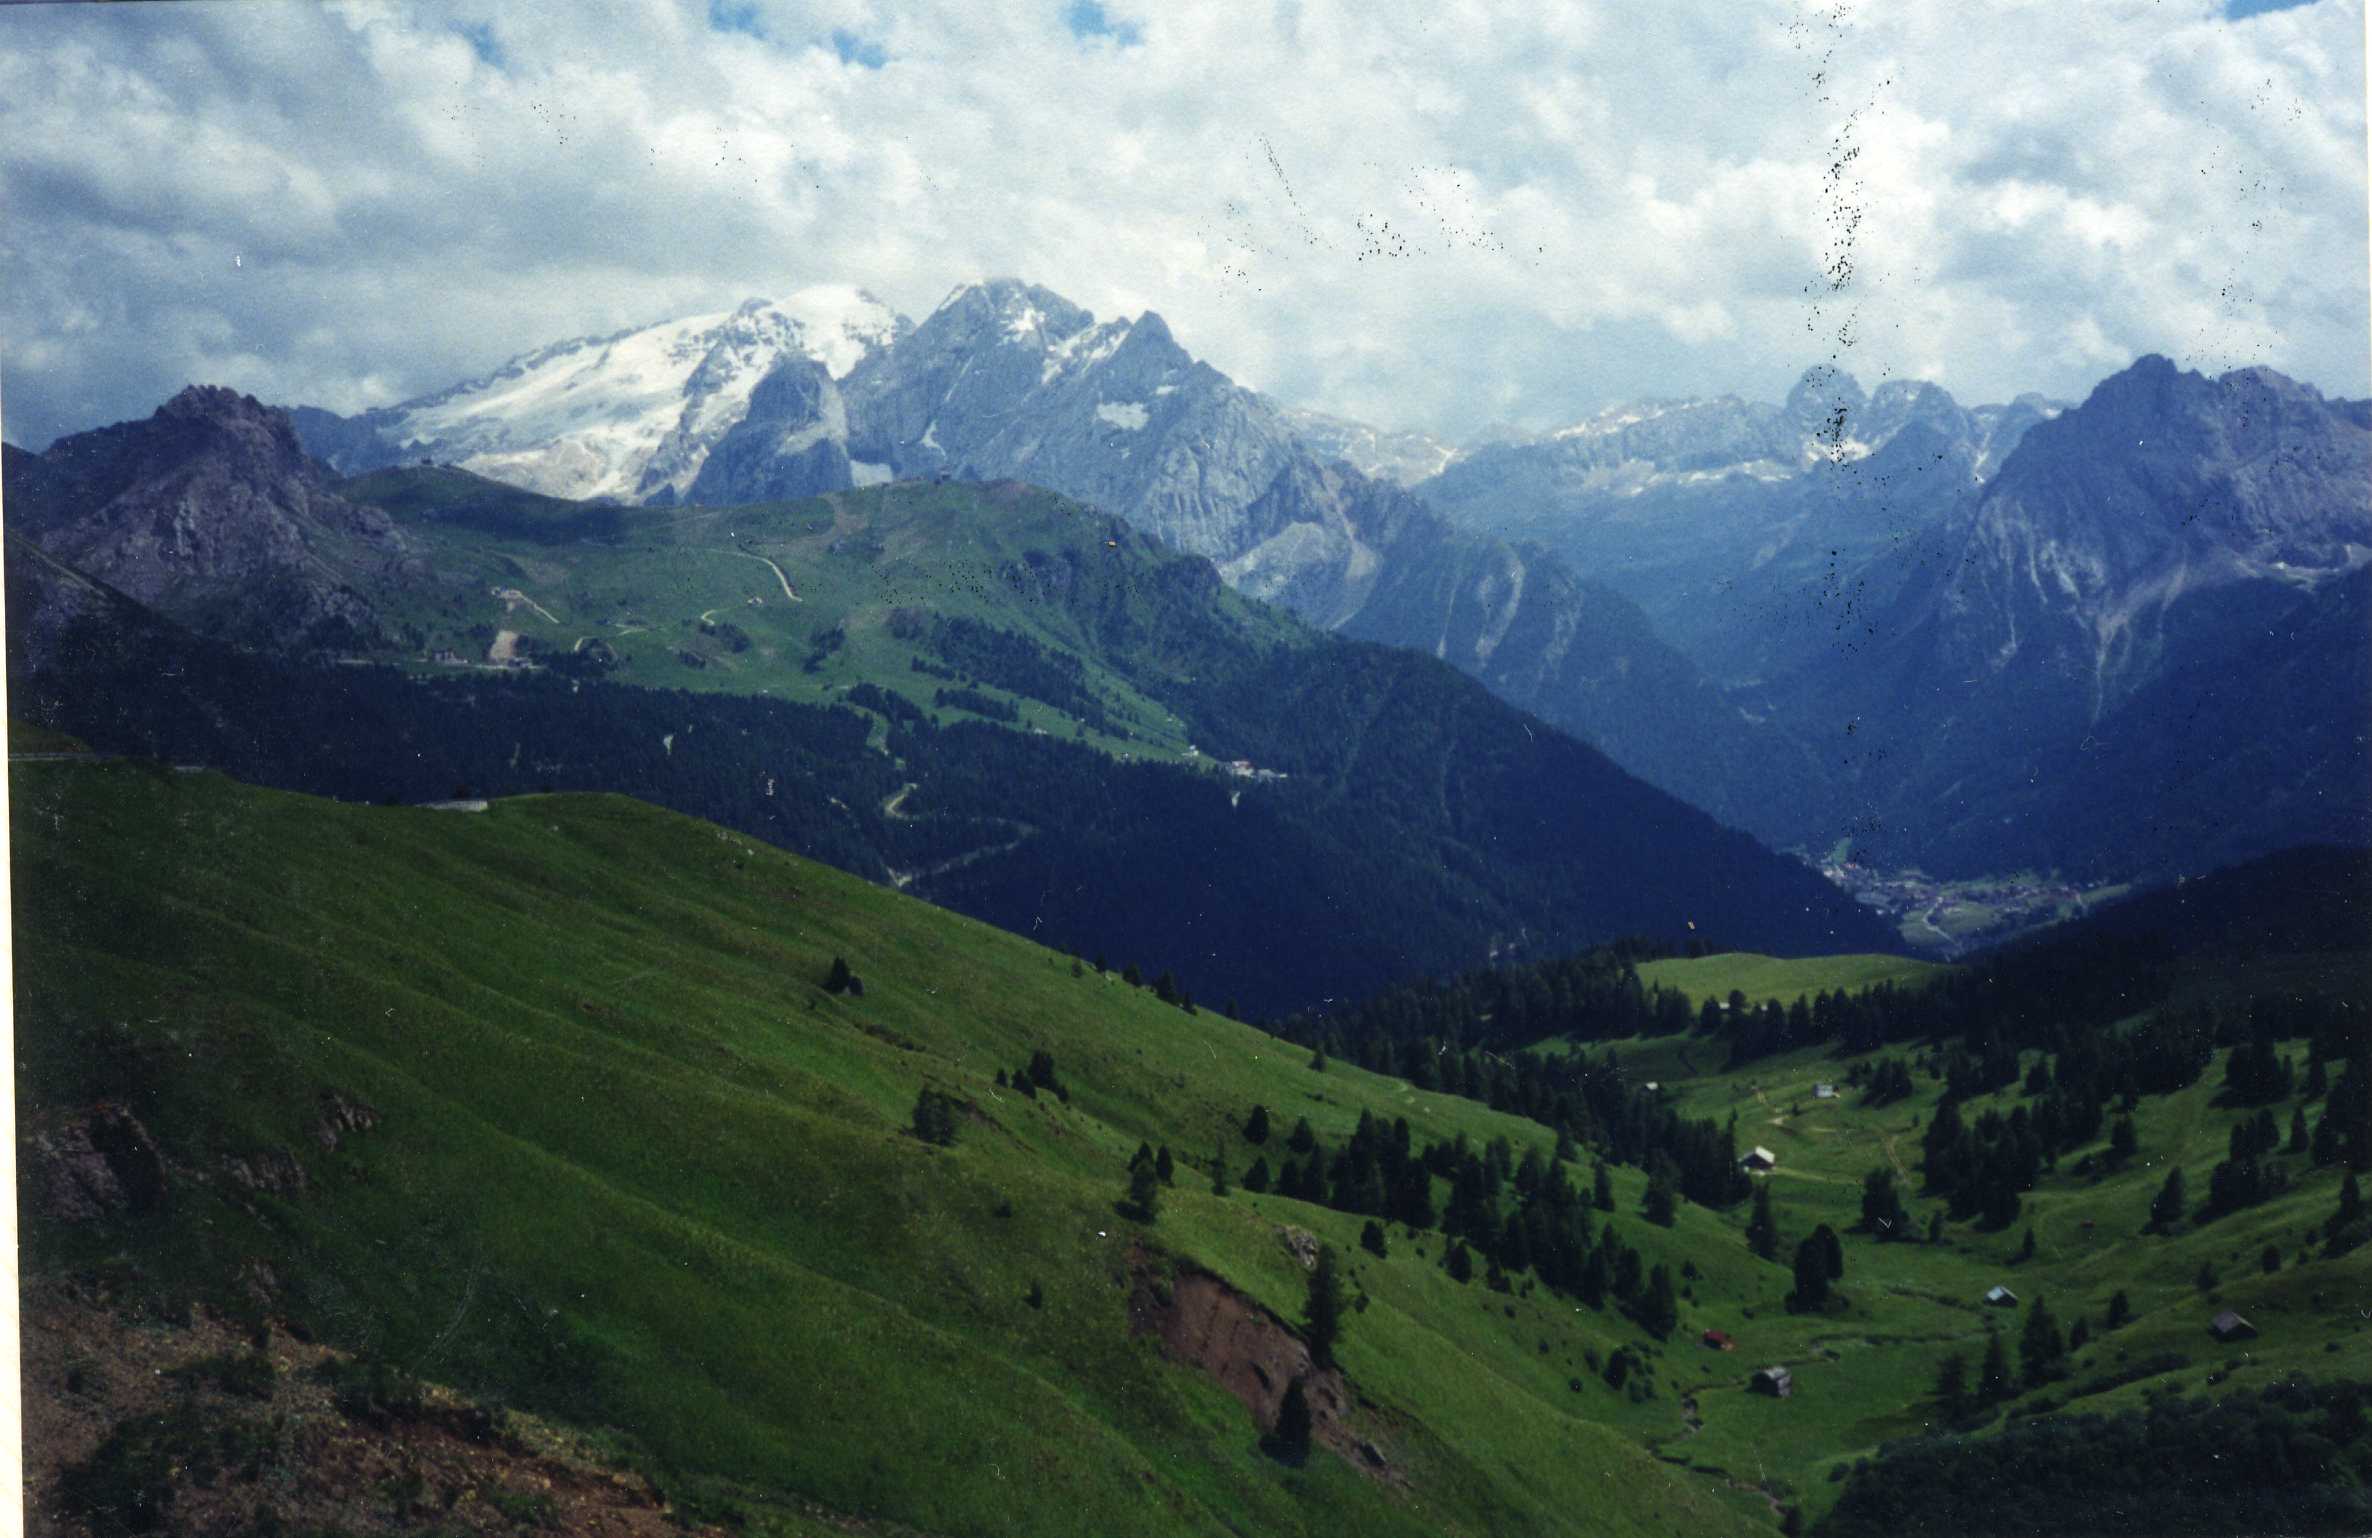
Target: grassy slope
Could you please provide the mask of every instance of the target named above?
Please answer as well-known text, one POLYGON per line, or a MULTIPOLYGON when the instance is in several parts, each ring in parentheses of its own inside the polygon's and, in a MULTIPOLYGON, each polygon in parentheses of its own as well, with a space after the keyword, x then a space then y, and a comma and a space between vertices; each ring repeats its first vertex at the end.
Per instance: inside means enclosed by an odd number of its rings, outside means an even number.
POLYGON ((1914 986, 1948 969, 1939 964, 1901 956, 1870 954, 1799 958, 1780 958, 1735 951, 1697 958, 1656 960, 1638 967, 1641 983, 1679 989, 1699 1004, 1708 999, 1726 1000, 1732 990, 1742 992, 1753 1005, 1775 997, 1783 1002, 1838 989, 1857 993, 1884 981, 1914 986))
MULTIPOLYGON (((465 523, 431 517, 442 508, 485 499, 461 472, 385 472, 349 483, 348 492, 383 504, 429 552, 435 579, 388 594, 382 606, 390 623, 417 625, 429 650, 447 647, 474 661, 485 654, 473 626, 514 630, 548 652, 604 641, 621 660, 612 677, 633 684, 826 701, 869 679, 930 710, 942 681, 909 669, 928 647, 890 634, 889 616, 901 606, 984 621, 1078 656, 1128 737, 1088 730, 1082 738, 1108 750, 1158 758, 1187 757, 1188 733, 1170 712, 1137 690, 1058 605, 1033 602, 998 579, 1000 567, 1030 551, 1079 545, 1085 509, 1034 489, 1001 496, 978 487, 907 482, 874 491, 733 509, 601 509, 512 495, 465 523), (841 625, 847 641, 812 673, 804 667, 820 632, 841 625), (736 625, 752 642, 743 652, 700 627, 736 625), (798 596, 792 602, 760 556, 777 564, 798 596), (983 494, 1000 500, 994 519, 978 516, 983 494), (584 542, 554 537, 591 519, 584 542), (497 588, 516 590, 534 603, 494 596, 497 588), (699 668, 680 660, 687 651, 705 659, 699 668)), ((1223 597, 1228 618, 1260 638, 1284 639, 1292 630, 1267 611, 1223 597)), ((1026 697, 1018 701, 1023 725, 1070 737, 1079 724, 1065 712, 1026 697)))
MULTIPOLYGON (((1342 1245, 1371 1304, 1354 1318, 1342 1357, 1410 1491, 1396 1496, 1325 1456, 1294 1473, 1266 1461, 1234 1400, 1125 1334, 1123 1165, 1141 1137, 1198 1158, 1256 1100, 1341 1138, 1363 1109, 1408 1116, 1420 1134, 1546 1140, 1527 1124, 1338 1066, 1321 1077, 1267 1037, 1206 1013, 1190 1018, 1020 940, 693 821, 611 797, 521 798, 479 815, 344 806, 127 764, 13 770, 21 1110, 29 1116, 106 1097, 129 1102, 181 1170, 165 1216, 99 1231, 30 1224, 28 1270, 93 1265, 237 1308, 246 1263, 269 1261, 286 1309, 328 1337, 465 1388, 629 1430, 672 1472, 954 1533, 1553 1532, 1739 1531, 1765 1512, 1706 1481, 1652 1463, 1635 1443, 1673 1408, 1613 1396, 1580 1361, 1636 1334, 1615 1316, 1453 1284, 1404 1237, 1381 1263, 1355 1251, 1358 1221, 1279 1198, 1214 1198, 1185 1170, 1152 1237, 1293 1316, 1301 1277, 1276 1233, 1289 1220, 1342 1245), (270 1149, 297 1151, 311 1178, 303 1196, 238 1198, 221 1161, 270 1149), (956 1149, 928 1150, 901 1130, 921 1084, 977 1101, 956 1149), (1051 1049, 1075 1100, 1022 1102, 990 1081, 1039 1046, 1051 1049), (369 1102, 384 1120, 326 1154, 311 1137, 326 1088, 369 1102), (864 1000, 830 999, 817 986, 835 953, 866 977, 864 1000)), ((1718 1286, 1760 1277, 1713 1216, 1691 1210, 1669 1237, 1625 1220, 1635 1243, 1702 1248, 1718 1286)))
MULTIPOLYGON (((2072 1403, 2082 1411, 2139 1407, 2145 1390, 2258 1386, 2293 1370, 2319 1378, 2372 1376, 2372 1329, 2357 1312, 2372 1265, 2363 1255, 2297 1264, 2308 1234, 2335 1208, 2339 1174, 2281 1154, 2299 1185, 2282 1199, 2167 1237, 2143 1235, 2149 1202, 2175 1163, 2197 1202, 2241 1112, 2213 1104, 2223 1054, 2195 1086, 2174 1096, 2144 1098, 2135 1117, 2142 1154, 2134 1166, 2114 1176, 2077 1177, 2072 1154, 2027 1197, 2019 1222, 2002 1234, 1951 1224, 1945 1245, 1879 1244, 1857 1233, 1861 1176, 1888 1163, 1900 1172, 1918 1233, 1939 1205, 1916 1199, 1920 1135, 1942 1091, 1922 1073, 1915 1097, 1880 1108, 1812 1097, 1814 1081, 1838 1079, 1849 1062, 1815 1050, 1759 1061, 1735 1071, 1691 1076, 1676 1039, 1620 1043, 1625 1063, 1655 1065, 1682 1114, 1738 1120, 1739 1141, 1771 1147, 1780 1163, 1768 1177, 1787 1256, 1796 1239, 1824 1221, 1846 1236, 1848 1312, 1814 1318, 1786 1313, 1787 1278, 1765 1267, 1742 1289, 1722 1277, 1699 1289, 1700 1314, 1738 1337, 1739 1355, 1706 1353, 1695 1369, 1703 1430, 1663 1442, 1665 1453, 1751 1480, 1781 1474, 1814 1514, 1834 1497, 1826 1475, 1889 1438, 1928 1432, 1936 1364, 1957 1351, 1975 1368, 1990 1329, 2004 1330, 2014 1370, 2023 1311, 1985 1309, 1978 1301, 1986 1287, 2005 1283, 2026 1302, 2044 1296, 2063 1328, 2090 1317, 2093 1342, 2076 1356, 2073 1383, 2170 1351, 2190 1357, 2188 1369, 2072 1403), (1792 1365, 1796 1394, 1783 1404, 1744 1393, 1741 1372, 1768 1361, 1792 1365), (2247 1314, 2263 1332, 2254 1343, 2218 1345, 2205 1322, 2225 1305, 2247 1314), (2111 1295, 2125 1290, 2137 1318, 2114 1335, 2100 1329, 2111 1295), (2222 1284, 2210 1298, 2194 1286, 2202 1262, 2214 1265, 2222 1284), (2011 1261, 2028 1226, 2036 1232, 2037 1258, 2018 1266, 2011 1261), (2258 1258, 2268 1244, 2283 1250, 2284 1270, 2265 1276, 2258 1258)), ((1730 1244, 1743 1246, 1744 1207, 1724 1216, 1730 1244)), ((1973 1103, 2008 1111, 2022 1096, 2017 1088, 1973 1103)), ((1699 1042, 1689 1056, 1700 1065, 1721 1063, 1720 1047, 1699 1042)), ((2271 973, 2293 979, 2315 973, 2274 962, 2271 973)), ((2064 1397, 2066 1383, 2029 1397, 2064 1397)), ((2286 1131, 2290 1104, 2273 1107, 2286 1131)))

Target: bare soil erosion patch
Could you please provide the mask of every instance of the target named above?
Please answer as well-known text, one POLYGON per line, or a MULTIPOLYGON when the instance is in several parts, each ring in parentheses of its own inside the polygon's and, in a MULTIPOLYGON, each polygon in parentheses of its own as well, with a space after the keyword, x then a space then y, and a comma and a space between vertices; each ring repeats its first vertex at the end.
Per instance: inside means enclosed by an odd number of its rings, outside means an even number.
POLYGON ((1204 1370, 1246 1407, 1262 1434, 1274 1430, 1286 1391, 1299 1378, 1312 1414, 1312 1439, 1370 1476, 1392 1484, 1405 1484, 1405 1475, 1390 1463, 1380 1446, 1350 1425, 1353 1412, 1364 1406, 1340 1369, 1315 1367, 1308 1346, 1288 1324, 1211 1273, 1182 1262, 1167 1276, 1156 1258, 1141 1252, 1132 1257, 1133 1284, 1129 1309, 1131 1334, 1157 1336, 1168 1359, 1204 1370))

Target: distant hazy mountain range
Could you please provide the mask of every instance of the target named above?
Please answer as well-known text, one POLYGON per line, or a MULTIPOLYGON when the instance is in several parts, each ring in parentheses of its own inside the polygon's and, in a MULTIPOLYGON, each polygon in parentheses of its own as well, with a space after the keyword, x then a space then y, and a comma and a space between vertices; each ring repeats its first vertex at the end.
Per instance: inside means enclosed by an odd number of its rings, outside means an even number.
POLYGON ((152 416, 7 459, 11 710, 108 751, 211 765, 244 779, 352 800, 436 800, 566 789, 618 791, 713 819, 1071 951, 1178 973, 1185 987, 1269 1013, 1487 961, 1635 935, 1798 953, 1885 946, 1885 927, 1815 873, 1651 786, 1436 660, 1331 634, 1225 588, 1211 564, 1053 493, 1014 482, 903 482, 731 509, 633 508, 549 498, 451 468, 395 467, 330 485, 283 411, 219 388, 190 388, 152 416))
MULTIPOLYGON (((1965 875, 2031 866, 2113 877, 2185 870, 2306 840, 2367 840, 2365 557, 2372 544, 2372 404, 2335 401, 2264 370, 2208 380, 2146 358, 2072 406, 2032 396, 1967 408, 1936 386, 1810 370, 1784 402, 1644 401, 1539 435, 1498 431, 1464 447, 1290 408, 1239 385, 1183 348, 1157 314, 1102 321, 1044 288, 1000 280, 962 286, 917 325, 855 289, 811 289, 783 301, 540 349, 478 380, 354 418, 295 408, 302 446, 347 475, 431 459, 549 495, 641 505, 737 505, 917 478, 1026 480, 1096 506, 1215 566, 1227 584, 1343 634, 1438 656, 1653 783, 1776 845, 1965 875)), ((88 572, 146 559, 154 570, 118 585, 146 597, 169 577, 143 534, 82 531, 88 572)), ((288 517, 320 517, 390 561, 385 533, 344 519, 325 483, 288 517)), ((327 640, 359 617, 326 588, 295 607, 327 640)), ((210 624, 235 639, 244 623, 234 604, 210 624)), ((43 458, 90 458, 81 435, 43 458)))
POLYGON ((1103 321, 1040 287, 1005 281, 962 286, 917 326, 850 289, 541 350, 477 382, 353 420, 300 410, 297 428, 317 454, 344 471, 430 457, 551 494, 730 504, 919 476, 1024 478, 1103 508, 1216 565, 1227 583, 1346 634, 1429 652, 1600 747, 1630 770, 1775 843, 1965 873, 2029 864, 2121 875, 2243 855, 2305 838, 2365 838, 2364 796, 2342 790, 2366 763, 2360 569, 2372 538, 2367 409, 2258 370, 2210 381, 2146 358, 2074 407, 2035 396, 1969 408, 1936 386, 1810 370, 1785 401, 1645 400, 1540 436, 1500 431, 1466 447, 1290 408, 1242 387, 1183 349, 1157 314, 1103 321), (2287 693, 2238 687, 2274 675, 2287 693))

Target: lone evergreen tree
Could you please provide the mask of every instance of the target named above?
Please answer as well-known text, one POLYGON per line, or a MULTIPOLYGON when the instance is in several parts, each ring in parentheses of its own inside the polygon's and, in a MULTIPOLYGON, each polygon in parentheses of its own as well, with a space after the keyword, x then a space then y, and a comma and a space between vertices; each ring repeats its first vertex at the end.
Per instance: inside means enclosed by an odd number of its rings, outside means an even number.
POLYGON ((1361 1237, 1361 1246, 1378 1258, 1388 1258, 1388 1243, 1386 1233, 1382 1224, 1372 1219, 1363 1226, 1361 1237))
POLYGON ((2351 1170, 2343 1178, 2337 1204, 2323 1231, 2327 1257, 2346 1254, 2362 1244, 2365 1237, 2364 1215, 2366 1208, 2357 1176, 2351 1170))
POLYGON ((844 957, 835 955, 832 959, 825 984, 826 990, 834 995, 845 992, 848 987, 851 975, 850 969, 844 957))
POLYGON ((1593 1181, 1593 1204, 1599 1211, 1612 1212, 1616 1206, 1613 1180, 1609 1169, 1602 1159, 1595 1163, 1593 1181))
POLYGON ((1166 1143, 1158 1148, 1155 1159, 1156 1174, 1161 1184, 1167 1186, 1175 1184, 1175 1162, 1171 1151, 1166 1143))
POLYGON ((1845 1268, 1844 1253, 1839 1237, 1829 1225, 1821 1224, 1816 1227, 1812 1238, 1820 1245, 1828 1279, 1833 1281, 1843 1278, 1845 1268))
POLYGON ((2118 1290, 2112 1297, 2108 1306, 2105 1322, 2105 1327, 2110 1330, 2121 1328, 2133 1315, 2127 1294, 2122 1290, 2118 1290))
POLYGON ((1882 1167, 1870 1171, 1864 1178, 1861 1208, 1863 1227, 1883 1242, 1910 1238, 1909 1218, 1896 1187, 1894 1172, 1890 1169, 1882 1167))
POLYGON ((1312 1439, 1313 1419, 1301 1378, 1295 1378, 1289 1386, 1281 1402, 1275 1426, 1268 1440, 1269 1449, 1273 1455, 1288 1463, 1299 1464, 1307 1458, 1312 1439))
POLYGON ((1344 1311, 1344 1298, 1334 1250, 1331 1246, 1322 1246, 1310 1276, 1303 1322, 1313 1361, 1321 1367, 1335 1366, 1335 1349, 1340 1336, 1344 1311))
POLYGON ((1271 1173, 1264 1156, 1258 1156, 1244 1177, 1242 1183, 1244 1189, 1254 1194, 1263 1194, 1269 1192, 1272 1181, 1271 1173))
POLYGON ((1746 1231, 1746 1238, 1751 1252, 1760 1258, 1768 1260, 1775 1259, 1779 1249, 1779 1235, 1771 1208, 1770 1187, 1766 1184, 1757 1184, 1755 1192, 1754 1206, 1746 1231))
POLYGON ((2059 1328, 2044 1299, 2038 1295, 2029 1308, 2024 1326, 2020 1354, 2025 1381, 2028 1387, 2039 1387, 2055 1376, 2066 1349, 2059 1328))
POLYGON ((1269 1114, 1264 1105, 1255 1104, 1243 1128, 1243 1135, 1248 1143, 1257 1146, 1265 1144, 1270 1132, 1269 1114))
POLYGON ((2171 1169, 2158 1194, 2153 1199, 2150 1210, 2150 1227, 2152 1231, 2169 1232, 2182 1220, 2186 1206, 2183 1172, 2177 1167, 2171 1169))
POLYGON ((1677 1298, 1671 1273, 1666 1265, 1658 1264, 1651 1270, 1645 1295, 1640 1305, 1638 1317, 1641 1326, 1660 1339, 1669 1337, 1678 1322, 1677 1298))
POLYGON ((2010 1376, 2006 1351, 1999 1333, 1995 1332, 1990 1337, 1987 1349, 1979 1369, 1977 1391, 1980 1404, 1991 1405, 2013 1396, 2014 1388, 2010 1376))
POLYGON ((1446 1262, 1446 1269, 1452 1280, 1464 1284, 1472 1279, 1473 1269, 1471 1256, 1463 1240, 1453 1240, 1446 1262))
POLYGON ((2030 1226, 2025 1232, 2021 1246, 2015 1257, 2015 1263, 2023 1263, 2035 1257, 2037 1247, 2034 1230, 2030 1226))
POLYGON ((1830 1277, 1825 1249, 1816 1238, 1808 1237, 1799 1243, 1794 1260, 1795 1289, 1789 1301, 1791 1306, 1806 1311, 1814 1311, 1823 1307, 1828 1297, 1830 1277))
POLYGON ((915 1135, 924 1142, 942 1146, 952 1145, 956 1138, 956 1104, 952 1097, 926 1087, 920 1091, 912 1113, 912 1125, 915 1135))
POLYGON ((1160 1181, 1151 1159, 1132 1161, 1127 1199, 1130 1215, 1149 1226, 1157 1221, 1160 1195, 1160 1181))
POLYGON ((1938 1366, 1935 1397, 1946 1421, 1958 1420, 1966 1411, 1968 1395, 1967 1362, 1961 1354, 1953 1353, 1944 1357, 1938 1366))

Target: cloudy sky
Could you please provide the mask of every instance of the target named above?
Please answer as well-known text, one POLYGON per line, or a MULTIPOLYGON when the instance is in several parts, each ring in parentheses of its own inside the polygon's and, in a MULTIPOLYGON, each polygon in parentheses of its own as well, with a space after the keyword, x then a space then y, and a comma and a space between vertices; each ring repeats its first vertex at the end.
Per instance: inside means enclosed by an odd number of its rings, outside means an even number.
POLYGON ((1461 436, 1494 421, 1547 427, 1636 396, 1725 391, 1776 399, 1807 364, 1836 360, 1864 379, 1925 376, 1974 401, 2034 388, 2069 396, 2148 350, 2209 371, 2264 362, 2343 394, 2368 394, 2363 0, 1672 0, 1518 4, 1021 0, 1006 4, 595 0, 595 4, 0 6, 0 408, 18 444, 141 413, 190 380, 351 411, 437 388, 539 344, 829 282, 857 282, 919 319, 962 279, 1010 273, 1048 285, 1102 315, 1159 309, 1188 348, 1244 382, 1345 416, 1461 436))

